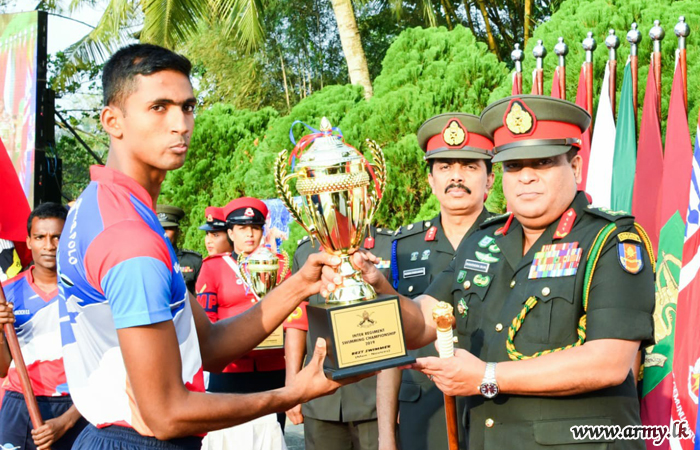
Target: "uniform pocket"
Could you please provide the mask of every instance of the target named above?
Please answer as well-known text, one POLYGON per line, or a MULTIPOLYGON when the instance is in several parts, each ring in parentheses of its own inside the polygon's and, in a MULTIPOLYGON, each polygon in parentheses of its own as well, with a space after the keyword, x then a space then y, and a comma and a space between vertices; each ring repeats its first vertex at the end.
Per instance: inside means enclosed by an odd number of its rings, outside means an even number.
POLYGON ((398 401, 409 402, 417 402, 421 395, 421 389, 420 385, 402 381, 398 397, 398 401))
POLYGON ((606 430, 601 427, 609 427, 612 423, 611 419, 606 417, 593 417, 591 418, 565 419, 535 422, 533 425, 534 437, 536 442, 541 445, 548 446, 553 446, 577 444, 586 449, 608 449, 608 443, 615 443, 615 436, 607 436, 605 431, 612 435, 615 432, 610 429, 606 430), (581 435, 575 436, 574 431, 581 432, 581 435), (590 433, 584 435, 587 430, 590 433))
POLYGON ((470 320, 470 316, 481 317, 481 311, 483 307, 483 303, 491 286, 494 282, 494 275, 490 273, 483 273, 468 271, 465 276, 458 273, 453 283, 452 290, 452 294, 454 301, 454 313, 457 323, 457 332, 462 335, 467 335, 474 328, 479 325, 470 320))
POLYGON ((410 269, 414 270, 416 274, 422 274, 420 275, 410 275, 410 271, 403 271, 405 272, 409 272, 409 276, 406 278, 402 277, 399 284, 398 290, 399 294, 412 298, 417 296, 423 294, 430 284, 432 280, 432 275, 427 272, 427 268, 410 269))
MULTIPOLYGON (((574 303, 575 277, 547 278, 528 281, 522 300, 523 308, 529 298, 533 297, 537 298, 537 303, 527 314, 521 325, 515 341, 516 345, 521 341, 536 344, 557 344, 563 332, 566 336, 570 336, 571 330, 575 331, 575 327, 568 326, 574 318, 578 309, 574 303)), ((567 345, 573 342, 567 342, 560 345, 567 345)))

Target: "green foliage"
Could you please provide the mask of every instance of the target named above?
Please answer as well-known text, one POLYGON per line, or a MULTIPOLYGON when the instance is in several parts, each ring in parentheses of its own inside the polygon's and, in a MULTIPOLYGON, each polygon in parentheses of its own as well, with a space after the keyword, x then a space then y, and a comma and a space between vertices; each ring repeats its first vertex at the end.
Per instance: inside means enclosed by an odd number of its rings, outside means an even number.
MULTIPOLYGON (((597 102, 608 56, 604 41, 609 29, 614 29, 621 40, 621 45, 617 52, 618 68, 617 72, 618 102, 620 98, 624 66, 631 49, 625 37, 633 22, 637 22, 643 39, 638 47, 639 74, 638 78, 639 122, 641 117, 652 46, 648 33, 655 20, 659 20, 666 33, 666 37, 662 42, 662 117, 665 125, 674 71, 674 53, 677 46, 677 39, 673 31, 680 15, 684 15, 691 30, 687 50, 689 119, 691 132, 694 133, 694 125, 700 106, 700 79, 690 74, 700 73, 700 46, 692 44, 700 33, 700 2, 663 0, 651 2, 643 0, 567 0, 551 18, 537 28, 525 51, 526 58, 523 66, 524 91, 529 92, 531 79, 529 75, 535 67, 535 60, 531 55, 537 39, 542 39, 550 52, 544 61, 545 82, 544 86, 547 96, 551 91, 551 80, 557 61, 553 48, 559 36, 563 36, 570 49, 567 59, 567 99, 575 100, 580 68, 585 56, 581 43, 587 32, 592 31, 599 47, 594 53, 594 101, 597 102)), ((491 102, 510 95, 511 83, 506 83, 492 93, 491 102)))
MULTIPOLYGON (((486 106, 491 91, 508 80, 508 70, 482 43, 478 43, 470 31, 460 26, 451 32, 441 28, 422 29, 415 28, 404 31, 387 51, 381 74, 374 80, 375 96, 368 101, 363 100, 361 87, 349 85, 329 86, 300 101, 287 116, 280 116, 270 108, 253 112, 219 104, 198 115, 187 162, 183 168, 168 175, 162 189, 163 202, 171 202, 186 210, 187 216, 183 224, 185 242, 183 247, 201 250, 203 246, 203 234, 193 226, 202 223, 204 208, 209 205, 223 205, 233 198, 245 195, 266 199, 277 197, 273 182, 272 167, 279 150, 293 148, 289 138, 290 127, 295 120, 300 120, 316 128, 324 116, 343 131, 346 142, 362 150, 361 143, 367 138, 374 139, 384 150, 388 168, 388 181, 383 200, 375 219, 376 226, 391 228, 413 221, 424 203, 431 197, 423 155, 414 134, 423 122, 434 115, 449 111, 460 111, 478 114, 486 106)), ((303 233, 300 227, 293 225, 285 249, 292 252, 303 233)), ((299 124, 293 131, 297 139, 309 131, 299 124)), ((502 195, 494 192, 492 203, 497 206, 502 195)))

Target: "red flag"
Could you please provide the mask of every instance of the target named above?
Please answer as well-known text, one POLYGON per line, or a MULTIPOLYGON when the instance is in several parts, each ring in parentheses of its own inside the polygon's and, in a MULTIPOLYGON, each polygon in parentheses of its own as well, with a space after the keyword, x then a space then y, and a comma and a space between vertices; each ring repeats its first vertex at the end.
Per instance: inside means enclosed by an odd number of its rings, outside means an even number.
MULTIPOLYGON (((586 182, 588 175, 588 169, 590 157, 591 138, 590 127, 582 135, 582 142, 581 147, 578 153, 582 158, 583 162, 582 166, 581 181, 578 186, 578 190, 585 190, 586 186, 586 182)), ((576 98, 575 103, 584 109, 586 109, 587 101, 587 86, 584 67, 582 65, 580 73, 576 98)))
POLYGON ((633 195, 632 212, 636 219, 645 229, 651 238, 654 248, 658 248, 660 228, 661 224, 657 221, 659 194, 661 190, 662 172, 664 163, 660 123, 657 110, 658 94, 656 90, 654 71, 649 69, 645 95, 638 147, 637 162, 633 195))
POLYGON ((3 239, 14 242, 19 256, 22 260, 23 264, 27 263, 26 237, 27 237, 26 225, 30 212, 30 208, 23 190, 8 154, 0 138, 0 180, 3 180, 0 184, 3 193, 0 197, 0 239, 3 239))
POLYGON ((559 82, 559 69, 558 65, 555 69, 554 74, 552 81, 551 97, 560 99, 561 97, 559 82))
POLYGON ((666 223, 675 211, 679 211, 685 223, 689 199, 689 192, 688 187, 690 183, 692 171, 692 160, 693 154, 690 142, 690 135, 684 99, 682 76, 680 66, 677 65, 674 77, 668 115, 662 180, 660 193, 659 210, 657 221, 657 229, 666 223))

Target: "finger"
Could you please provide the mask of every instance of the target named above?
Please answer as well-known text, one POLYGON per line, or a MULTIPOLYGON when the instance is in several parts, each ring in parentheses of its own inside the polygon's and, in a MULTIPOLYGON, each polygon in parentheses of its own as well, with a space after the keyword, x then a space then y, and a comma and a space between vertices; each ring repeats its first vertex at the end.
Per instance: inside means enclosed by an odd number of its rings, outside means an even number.
POLYGON ((316 342, 313 356, 312 363, 317 365, 321 370, 323 365, 326 354, 326 343, 324 339, 319 337, 316 342))
POLYGON ((335 268, 328 266, 322 266, 322 278, 325 283, 333 283, 337 285, 341 284, 342 280, 341 276, 337 273, 335 268))
POLYGON ((320 253, 313 254, 309 256, 313 263, 317 265, 339 266, 341 262, 340 257, 330 254, 326 252, 318 252, 320 253))

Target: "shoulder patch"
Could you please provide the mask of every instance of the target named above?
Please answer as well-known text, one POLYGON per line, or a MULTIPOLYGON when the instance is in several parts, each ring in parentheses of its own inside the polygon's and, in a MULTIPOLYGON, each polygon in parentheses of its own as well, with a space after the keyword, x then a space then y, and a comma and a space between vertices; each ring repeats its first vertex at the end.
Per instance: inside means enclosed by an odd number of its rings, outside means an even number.
POLYGON ((494 224, 505 222, 511 214, 510 212, 504 214, 491 216, 485 220, 480 224, 480 228, 485 228, 490 226, 494 224))
POLYGON ((614 211, 604 207, 596 207, 592 205, 588 205, 585 211, 590 214, 603 218, 611 222, 616 222, 620 221, 624 219, 630 219, 634 217, 625 211, 614 211))
POLYGON ((621 242, 627 241, 631 241, 639 243, 643 243, 640 237, 637 233, 631 232, 622 232, 617 235, 618 240, 621 242))

